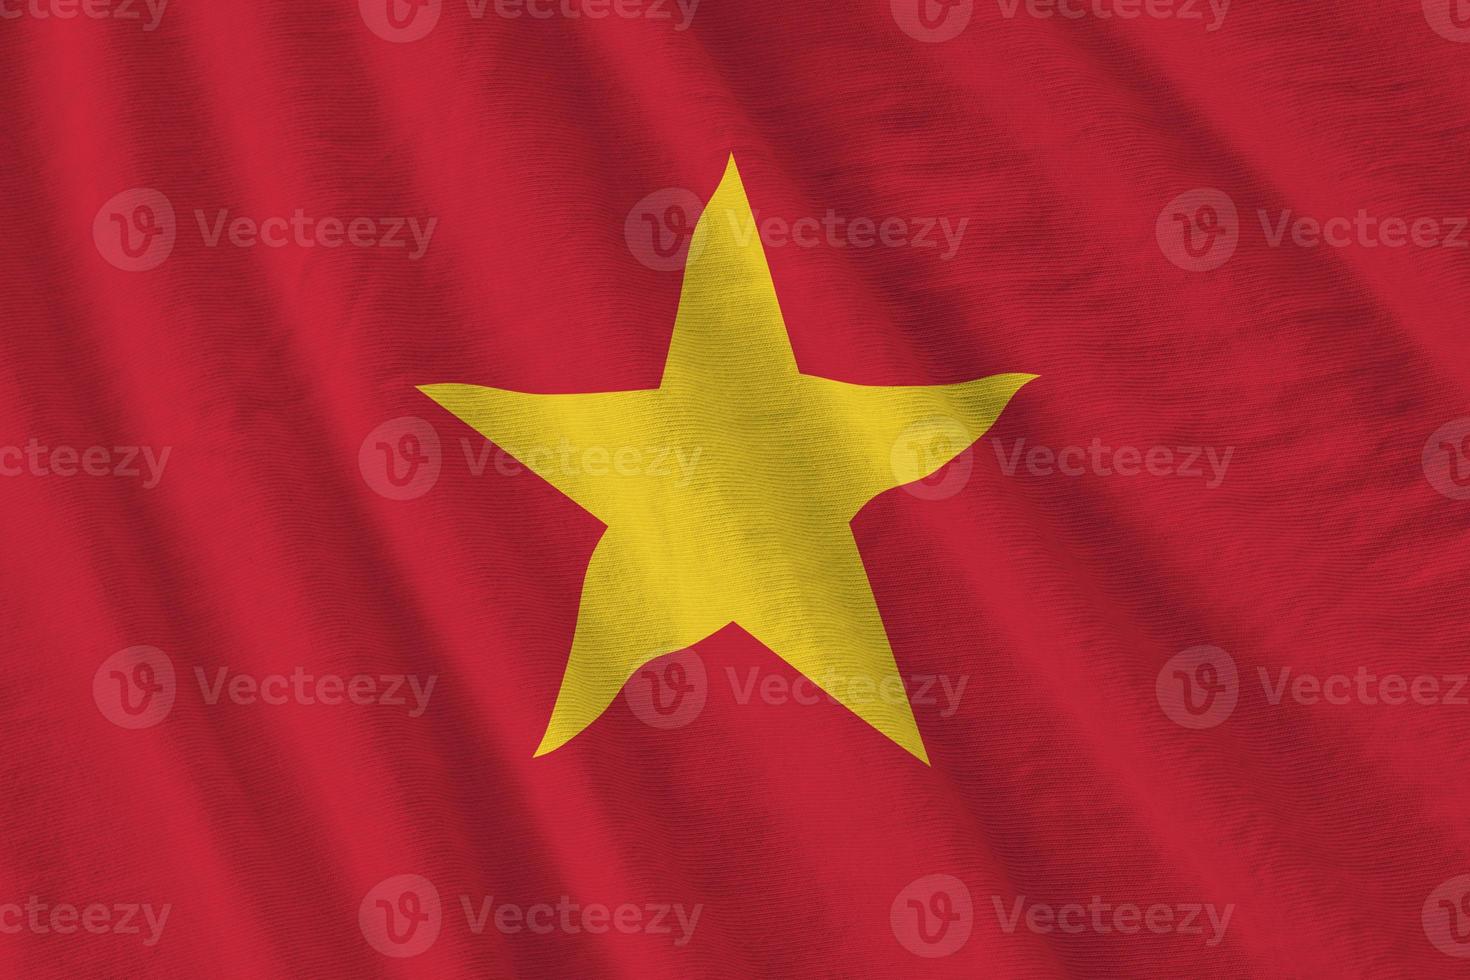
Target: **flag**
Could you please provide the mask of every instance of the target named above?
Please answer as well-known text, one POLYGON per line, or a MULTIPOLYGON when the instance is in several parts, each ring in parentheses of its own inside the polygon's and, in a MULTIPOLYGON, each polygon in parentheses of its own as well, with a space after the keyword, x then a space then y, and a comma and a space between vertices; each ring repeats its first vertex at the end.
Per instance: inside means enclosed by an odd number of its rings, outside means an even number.
POLYGON ((376 0, 320 5, 149 0, 0 0, 0 176, 0 590, 6 670, 0 973, 21 977, 1430 977, 1459 975, 1470 955, 1467 598, 1470 594, 1469 183, 1461 171, 1470 13, 1456 0, 1303 6, 1176 0, 867 0, 840 6, 752 0, 376 0))

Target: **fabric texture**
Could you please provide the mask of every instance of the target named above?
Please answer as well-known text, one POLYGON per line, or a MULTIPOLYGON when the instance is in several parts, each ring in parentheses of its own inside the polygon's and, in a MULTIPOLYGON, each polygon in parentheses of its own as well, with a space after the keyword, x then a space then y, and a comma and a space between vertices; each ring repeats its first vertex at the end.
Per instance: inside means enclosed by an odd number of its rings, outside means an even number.
MULTIPOLYGON (((1469 12, 1459 0, 1308 4, 1108 0, 739 0, 363 0, 359 3, 0 1, 0 634, 7 659, 0 839, 0 974, 18 977, 971 978, 976 977, 1429 978, 1470 970, 1470 684, 1470 239, 1469 12), (854 386, 947 386, 998 375, 1033 375, 974 444, 942 419, 893 441, 894 483, 850 522, 902 685, 844 694, 910 706, 928 764, 871 725, 737 624, 655 662, 574 738, 537 756, 569 663, 585 576, 605 526, 537 472, 607 470, 675 479, 702 460, 653 438, 517 460, 418 390, 453 383, 550 396, 655 389, 668 359, 697 220, 734 155, 799 371, 854 386)), ((669 536, 737 533, 677 522, 669 536)))

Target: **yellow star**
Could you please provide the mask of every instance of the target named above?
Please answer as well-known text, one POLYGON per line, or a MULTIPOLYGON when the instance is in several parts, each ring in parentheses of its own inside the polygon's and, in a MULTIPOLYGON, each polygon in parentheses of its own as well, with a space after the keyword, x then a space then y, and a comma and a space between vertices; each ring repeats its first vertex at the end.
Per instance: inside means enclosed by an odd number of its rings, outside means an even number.
POLYGON ((796 364, 750 206, 732 156, 722 182, 698 222, 662 381, 657 389, 584 394, 533 394, 459 384, 432 384, 419 389, 546 480, 608 526, 590 558, 566 672, 537 756, 559 748, 599 717, 639 668, 662 655, 690 646, 735 622, 859 717, 925 763, 929 762, 849 523, 864 505, 882 492, 930 475, 985 434, 1016 391, 1035 376, 1011 373, 959 384, 918 387, 865 387, 802 374, 796 364), (684 465, 632 466, 630 459, 649 460, 651 447, 684 465), (905 451, 919 442, 931 450, 914 459, 905 451))

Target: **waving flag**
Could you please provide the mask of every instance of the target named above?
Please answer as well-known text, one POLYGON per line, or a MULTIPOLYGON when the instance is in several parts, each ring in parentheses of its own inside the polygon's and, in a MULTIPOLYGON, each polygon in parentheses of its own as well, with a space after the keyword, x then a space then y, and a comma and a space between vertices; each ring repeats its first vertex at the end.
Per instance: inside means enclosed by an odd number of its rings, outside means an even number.
POLYGON ((1440 977, 1470 964, 1470 749, 1470 334, 1470 181, 1462 172, 1470 11, 1455 0, 1299 7, 1203 0, 867 0, 846 6, 706 0, 371 0, 342 4, 0 0, 0 164, 9 204, 0 213, 0 628, 8 653, 0 973, 25 977, 1440 977))

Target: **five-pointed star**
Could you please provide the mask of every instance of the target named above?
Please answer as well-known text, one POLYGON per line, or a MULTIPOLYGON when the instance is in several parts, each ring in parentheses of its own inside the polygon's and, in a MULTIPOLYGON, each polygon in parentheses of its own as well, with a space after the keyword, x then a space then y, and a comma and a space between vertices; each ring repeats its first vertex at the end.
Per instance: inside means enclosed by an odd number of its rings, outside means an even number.
POLYGON ((868 387, 802 374, 797 367, 753 216, 733 156, 722 181, 697 224, 662 382, 657 389, 584 394, 533 394, 459 384, 427 385, 421 391, 541 476, 608 526, 589 561, 566 673, 537 756, 560 747, 599 717, 639 668, 664 654, 685 649, 734 622, 884 735, 927 763, 928 759, 849 522, 875 495, 934 473, 985 433, 1015 392, 1034 376, 1012 373, 959 384, 922 387, 868 387), (693 466, 645 467, 618 465, 619 450, 663 450, 693 466), (916 461, 902 458, 914 441, 959 432, 916 461), (569 461, 568 442, 589 465, 569 461))

